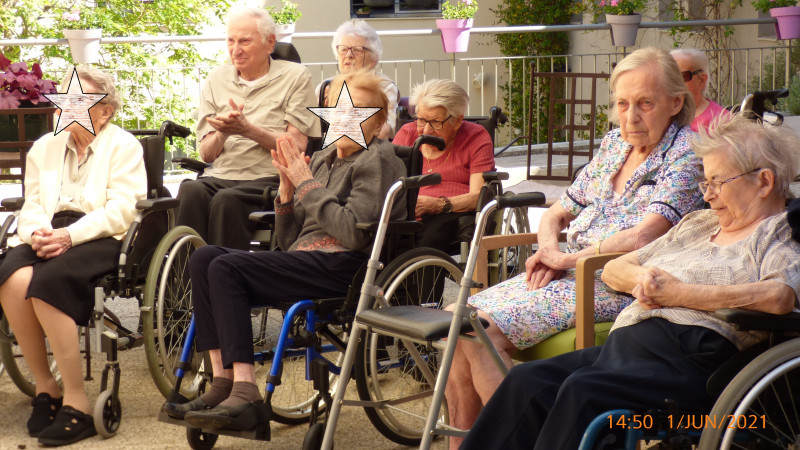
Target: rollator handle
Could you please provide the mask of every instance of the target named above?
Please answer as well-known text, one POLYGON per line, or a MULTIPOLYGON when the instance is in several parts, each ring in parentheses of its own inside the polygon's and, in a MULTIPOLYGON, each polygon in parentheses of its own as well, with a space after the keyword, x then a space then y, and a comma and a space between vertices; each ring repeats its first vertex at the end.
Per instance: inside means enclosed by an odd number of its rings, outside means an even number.
POLYGON ((414 142, 414 148, 419 148, 423 144, 427 144, 432 145, 436 147, 440 150, 444 149, 446 145, 444 139, 435 136, 427 135, 422 135, 414 142))
POLYGON ((400 177, 399 179, 403 184, 406 190, 413 189, 417 189, 423 186, 427 186, 439 184, 441 183, 441 175, 438 173, 433 173, 431 174, 421 175, 409 177, 400 177))
POLYGON ((500 196, 496 196, 497 206, 499 208, 505 208, 528 207, 541 206, 545 204, 546 199, 544 194, 540 192, 532 192, 515 194, 511 192, 507 192, 500 196))

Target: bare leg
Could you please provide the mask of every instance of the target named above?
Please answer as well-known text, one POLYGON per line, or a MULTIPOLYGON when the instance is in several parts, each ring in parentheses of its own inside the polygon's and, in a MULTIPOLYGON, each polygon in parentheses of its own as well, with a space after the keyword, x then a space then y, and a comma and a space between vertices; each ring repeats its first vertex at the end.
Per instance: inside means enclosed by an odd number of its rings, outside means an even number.
POLYGON ((69 405, 78 410, 87 414, 93 414, 84 388, 79 339, 77 326, 74 320, 58 309, 37 298, 32 298, 33 308, 39 321, 47 336, 62 377, 64 392, 64 405, 69 405))
MULTIPOLYGON (((482 408, 500 384, 504 376, 497 367, 489 352, 479 342, 459 341, 457 345, 445 392, 448 404, 451 425, 463 429, 469 429, 477 418, 482 408)), ((513 345, 499 329, 487 314, 478 311, 479 315, 490 323, 486 330, 494 346, 509 369, 512 365, 511 355, 516 349, 513 345)), ((450 448, 456 450, 464 439, 456 437, 450 437, 450 448)))
POLYGON ((234 373, 232 369, 224 369, 221 356, 221 352, 218 348, 213 350, 209 350, 209 356, 212 367, 212 371, 214 378, 226 378, 232 381, 234 373))
POLYGON ((45 335, 34 310, 32 302, 25 298, 32 275, 32 267, 26 267, 18 270, 11 275, 6 282, 0 285, 0 303, 20 346, 27 364, 34 378, 37 395, 45 392, 54 398, 61 398, 60 389, 50 369, 45 340, 45 335))
POLYGON ((234 382, 247 382, 251 383, 256 384, 256 379, 255 377, 254 364, 237 362, 233 364, 234 382))

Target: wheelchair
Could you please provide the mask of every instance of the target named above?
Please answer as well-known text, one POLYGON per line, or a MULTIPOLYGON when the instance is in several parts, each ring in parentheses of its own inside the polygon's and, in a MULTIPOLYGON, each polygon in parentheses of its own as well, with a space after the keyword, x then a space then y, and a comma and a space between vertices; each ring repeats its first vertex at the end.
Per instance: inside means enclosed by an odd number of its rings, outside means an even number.
MULTIPOLYGON (((438 173, 422 177, 409 177, 394 184, 385 200, 381 220, 376 224, 359 224, 360 228, 376 234, 370 260, 355 277, 345 298, 310 300, 272 307, 282 318, 281 332, 272 347, 254 354, 260 372, 268 372, 262 421, 255 430, 243 431, 187 428, 187 437, 192 448, 212 448, 219 434, 263 440, 270 439, 270 420, 288 424, 311 422, 304 448, 318 448, 325 427, 316 421, 330 408, 333 393, 337 392, 337 377, 351 375, 342 373, 342 358, 346 349, 359 347, 352 340, 346 345, 354 312, 371 304, 379 291, 391 294, 378 296, 381 302, 423 304, 430 308, 440 307, 444 294, 453 290, 462 277, 462 271, 448 255, 434 249, 420 248, 401 253, 396 249, 401 243, 401 235, 411 235, 423 226, 417 221, 389 222, 388 217, 395 197, 403 188, 412 189, 439 178, 438 173), (379 261, 383 249, 385 258, 392 261, 384 267, 379 261)), ((424 384, 432 383, 437 359, 433 353, 424 359, 413 361, 408 358, 407 349, 398 343, 386 340, 360 350, 363 359, 380 358, 369 366, 365 364, 354 371, 359 394, 366 407, 385 398, 412 394, 411 399, 398 407, 419 414, 427 410, 427 399, 418 395, 424 384)), ((421 427, 367 409, 368 416, 382 434, 396 442, 409 445, 419 441, 421 427)), ((187 401, 182 385, 184 377, 194 380, 197 373, 184 370, 191 367, 193 326, 190 321, 176 372, 176 381, 168 397, 169 402, 187 401)), ((400 157, 406 156, 408 169, 412 174, 421 167, 421 154, 417 148, 423 143, 443 146, 441 139, 425 136, 416 141, 414 148, 397 147, 400 157)), ((159 415, 159 421, 185 426, 186 422, 171 417, 163 411, 159 415)), ((407 212, 413 214, 417 196, 409 190, 407 197, 407 212)), ((200 373, 199 390, 203 390, 208 374, 200 373)))
MULTIPOLYGON (((118 297, 137 298, 141 304, 146 282, 144 277, 156 244, 173 224, 172 209, 176 204, 163 185, 165 139, 189 136, 189 129, 166 120, 159 130, 135 130, 131 133, 140 137, 147 178, 147 198, 136 203, 139 212, 122 241, 116 270, 97 280, 95 289, 94 310, 89 326, 83 333, 87 380, 91 379, 91 328, 95 328, 97 351, 106 353, 107 361, 102 371, 100 394, 96 402, 94 412, 95 427, 101 436, 110 437, 115 434, 121 421, 121 405, 119 399, 120 368, 117 358, 117 351, 137 347, 143 343, 141 330, 129 330, 123 326, 113 312, 104 306, 104 299, 118 297)), ((6 318, 0 319, 0 354, 5 370, 20 390, 31 397, 36 396, 32 377, 6 318)), ((0 252, 7 252, 7 241, 24 202, 24 198, 8 198, 1 201, 2 206, 14 212, 5 220, 0 230, 0 252)), ((57 368, 51 356, 51 368, 58 379, 57 368)), ((141 328, 148 329, 147 321, 141 323, 141 328)))

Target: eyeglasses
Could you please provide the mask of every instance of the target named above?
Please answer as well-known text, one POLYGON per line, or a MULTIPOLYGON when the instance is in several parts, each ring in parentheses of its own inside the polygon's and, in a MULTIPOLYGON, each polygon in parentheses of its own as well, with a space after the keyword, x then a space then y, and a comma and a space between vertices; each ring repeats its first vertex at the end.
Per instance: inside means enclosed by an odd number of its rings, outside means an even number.
POLYGON ((757 168, 752 170, 738 175, 727 179, 722 181, 706 181, 699 183, 699 187, 701 191, 704 195, 711 191, 715 194, 720 192, 721 188, 724 184, 728 183, 746 175, 762 170, 762 168, 757 168))
POLYGON ((694 71, 683 71, 681 72, 684 82, 688 82, 691 81, 694 76, 702 72, 702 68, 694 71))
POLYGON ((448 117, 441 121, 433 120, 428 120, 421 118, 414 118, 415 123, 418 128, 424 128, 428 123, 433 130, 441 130, 446 122, 453 116, 449 115, 448 117))
POLYGON ((370 50, 369 48, 362 46, 353 46, 337 45, 336 48, 338 54, 344 56, 350 51, 352 51, 353 55, 356 56, 362 55, 365 52, 370 50))

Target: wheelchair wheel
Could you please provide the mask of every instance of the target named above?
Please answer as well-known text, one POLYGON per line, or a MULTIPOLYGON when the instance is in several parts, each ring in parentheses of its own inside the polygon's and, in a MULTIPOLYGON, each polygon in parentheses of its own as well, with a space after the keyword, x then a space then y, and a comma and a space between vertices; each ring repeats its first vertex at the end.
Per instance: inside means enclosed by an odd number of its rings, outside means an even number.
MULTIPOLYGON (((145 342, 145 351, 150 372, 159 391, 166 397, 173 386, 175 379, 174 371, 177 366, 192 314, 190 277, 188 264, 189 258, 195 249, 205 245, 203 239, 190 227, 180 226, 168 231, 155 250, 148 272, 145 285, 142 319, 145 342)), ((191 400, 197 395, 197 388, 201 378, 199 371, 200 358, 194 357, 192 369, 186 372, 180 393, 191 400)))
MULTIPOLYGON (((309 423, 313 403, 317 394, 311 381, 306 379, 306 359, 304 351, 301 355, 285 356, 282 361, 283 367, 280 385, 276 386, 271 399, 271 404, 274 420, 279 423, 290 425, 309 423)), ((322 349, 321 355, 336 366, 341 368, 344 358, 344 354, 323 338, 320 343, 322 349)), ((263 366, 256 365, 256 377, 260 383, 260 387, 264 388, 272 365, 272 360, 266 361, 263 366)), ((340 327, 328 325, 328 329, 341 340, 346 342, 348 336, 343 333, 340 327)), ((329 385, 333 396, 337 384, 338 376, 330 372, 329 377, 329 385)), ((295 318, 294 328, 296 329, 305 327, 305 317, 295 318)), ((325 410, 325 403, 321 401, 318 407, 319 414, 325 410)), ((277 310, 268 310, 273 313, 277 310)), ((275 347, 273 343, 269 348, 275 347)))
MULTIPOLYGON (((513 277, 525 271, 525 262, 528 257, 532 255, 532 245, 519 245, 521 246, 507 247, 499 250, 498 255, 498 267, 499 277, 496 282, 501 282, 513 277)), ((526 208, 509 208, 504 211, 504 216, 502 224, 501 234, 530 233, 530 226, 526 208)))
POLYGON ((800 448, 800 412, 797 401, 797 396, 800 391, 800 340, 794 339, 773 347, 756 358, 734 377, 721 394, 707 418, 698 449, 719 449, 720 448, 775 449, 800 448))
POLYGON ((114 396, 112 390, 106 390, 101 392, 95 404, 93 414, 94 424, 98 434, 104 438, 109 438, 114 436, 118 431, 122 416, 121 405, 118 396, 114 396))
MULTIPOLYGON (((379 432, 392 441, 404 445, 418 445, 425 425, 439 360, 439 352, 420 345, 415 346, 427 363, 434 379, 427 380, 409 354, 405 344, 399 339, 366 331, 357 349, 354 370, 359 397, 363 400, 381 401, 398 399, 429 391, 429 395, 394 405, 390 408, 365 408, 368 417, 379 432)), ((403 254, 389 264, 379 275, 376 284, 384 289, 384 295, 390 305, 420 305, 432 308, 441 308, 456 298, 463 273, 451 257, 440 251, 427 248, 417 248, 403 254)), ((441 413, 446 415, 447 410, 445 405, 441 413)))
POLYGON ((195 450, 209 450, 213 448, 218 438, 218 434, 206 433, 196 428, 187 428, 187 440, 191 448, 195 450))
MULTIPOLYGON (((31 397, 35 397, 35 385, 33 376, 24 359, 21 350, 12 336, 11 342, 0 341, 0 356, 5 370, 16 386, 25 394, 31 397)), ((53 356, 47 344, 48 357, 50 364, 50 368, 53 373, 56 380, 60 384, 61 379, 53 356)), ((9 335, 10 337, 11 331, 7 319, 4 315, 0 321, 0 334, 9 335)))

